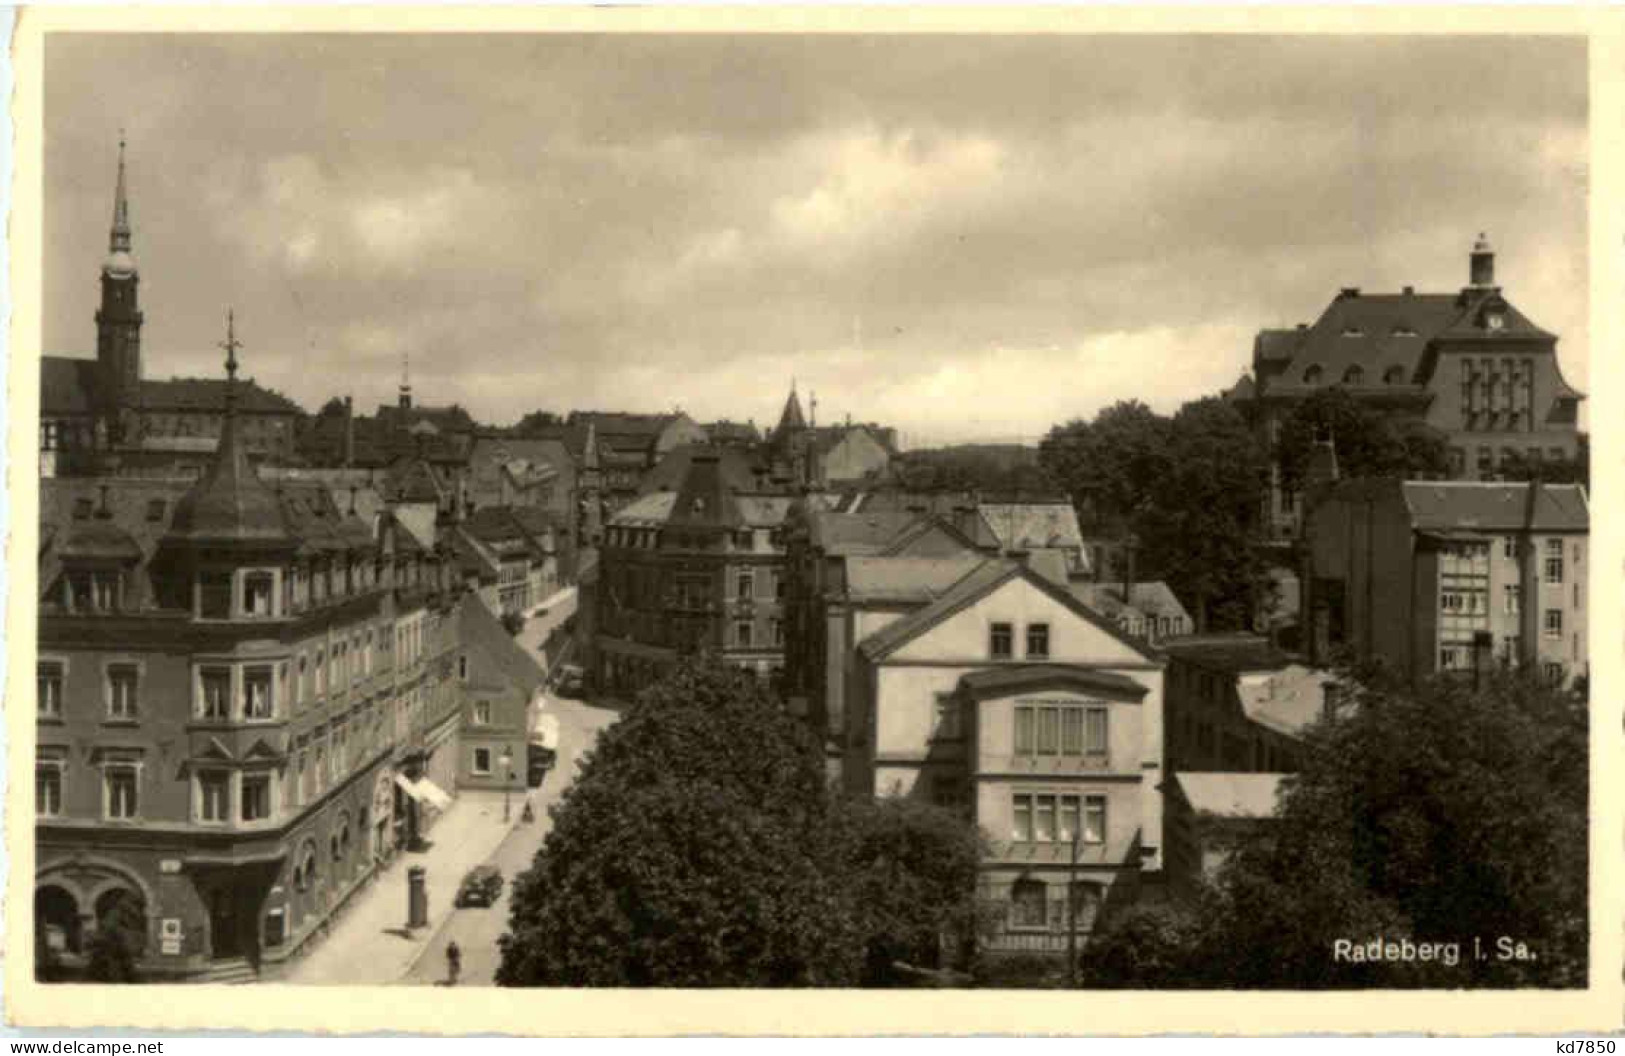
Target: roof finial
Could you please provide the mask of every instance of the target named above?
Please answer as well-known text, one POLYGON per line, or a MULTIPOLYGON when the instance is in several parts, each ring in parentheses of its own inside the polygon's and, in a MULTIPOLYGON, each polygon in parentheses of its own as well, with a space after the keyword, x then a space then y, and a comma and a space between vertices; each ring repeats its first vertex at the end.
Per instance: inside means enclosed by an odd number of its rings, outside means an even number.
POLYGON ((218 345, 228 353, 225 365, 227 373, 228 387, 228 396, 231 392, 231 387, 235 382, 238 365, 236 357, 236 351, 243 346, 235 337, 234 330, 234 309, 228 307, 228 327, 226 340, 218 345))
POLYGON ((110 237, 110 252, 129 252, 131 247, 131 231, 129 223, 127 194, 124 133, 121 128, 119 144, 119 153, 113 219, 110 237))

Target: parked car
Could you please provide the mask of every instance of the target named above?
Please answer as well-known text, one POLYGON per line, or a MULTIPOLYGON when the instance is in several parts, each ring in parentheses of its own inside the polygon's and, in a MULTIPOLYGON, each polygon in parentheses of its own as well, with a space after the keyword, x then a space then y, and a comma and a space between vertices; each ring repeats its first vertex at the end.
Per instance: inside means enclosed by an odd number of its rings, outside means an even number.
POLYGON ((456 903, 457 907, 472 906, 491 906, 500 898, 505 882, 500 870, 495 865, 485 864, 476 867, 468 872, 463 879, 457 895, 456 903))

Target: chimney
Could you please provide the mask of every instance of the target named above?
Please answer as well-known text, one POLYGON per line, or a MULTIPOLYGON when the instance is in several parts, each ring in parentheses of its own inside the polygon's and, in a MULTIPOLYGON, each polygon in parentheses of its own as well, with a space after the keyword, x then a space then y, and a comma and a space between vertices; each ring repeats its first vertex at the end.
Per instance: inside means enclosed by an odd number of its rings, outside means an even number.
POLYGON ((1487 239, 1486 234, 1481 232, 1473 245, 1470 257, 1470 286, 1474 288, 1486 288, 1493 287, 1495 283, 1494 272, 1494 252, 1487 239))
POLYGON ((1359 287, 1345 287, 1340 290, 1340 298, 1349 299, 1354 299, 1360 297, 1361 291, 1359 287))
POLYGON ((1415 288, 1411 285, 1405 285, 1402 290, 1403 295, 1407 297, 1411 297, 1415 295, 1415 288))
POLYGON ((348 467, 353 465, 355 458, 355 435, 353 411, 353 398, 347 394, 344 398, 343 423, 343 466, 348 467))
POLYGON ((1122 597, 1125 604, 1132 604, 1132 590, 1136 577, 1136 553, 1138 546, 1138 539, 1131 534, 1124 540, 1124 559, 1123 563, 1124 575, 1122 593, 1122 597))

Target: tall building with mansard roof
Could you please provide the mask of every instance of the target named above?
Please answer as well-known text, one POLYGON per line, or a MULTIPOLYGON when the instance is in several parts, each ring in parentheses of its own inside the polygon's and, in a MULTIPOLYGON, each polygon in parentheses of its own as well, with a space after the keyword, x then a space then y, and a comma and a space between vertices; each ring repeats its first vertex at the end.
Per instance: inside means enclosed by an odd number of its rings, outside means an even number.
MULTIPOLYGON (((1453 477, 1470 480, 1494 478, 1499 468, 1514 457, 1547 460, 1575 459, 1578 445, 1578 404, 1585 397, 1565 381, 1556 355, 1558 337, 1540 327, 1511 301, 1495 279, 1495 253, 1482 233, 1470 252, 1468 283, 1455 292, 1420 293, 1410 286, 1397 293, 1371 294, 1352 287, 1342 289, 1313 324, 1260 331, 1254 341, 1251 371, 1227 395, 1254 414, 1258 426, 1272 441, 1298 402, 1318 391, 1340 386, 1363 403, 1425 423, 1448 437, 1453 477)), ((1300 497, 1282 489, 1277 473, 1264 516, 1273 538, 1294 538, 1302 518, 1300 497)))

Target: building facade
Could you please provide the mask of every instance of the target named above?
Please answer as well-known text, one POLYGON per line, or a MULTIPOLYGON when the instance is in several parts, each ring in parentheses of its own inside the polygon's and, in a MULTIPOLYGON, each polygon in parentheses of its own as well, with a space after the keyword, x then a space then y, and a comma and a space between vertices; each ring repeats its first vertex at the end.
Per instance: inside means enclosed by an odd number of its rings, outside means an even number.
POLYGON ((1385 480, 1338 483, 1311 508, 1305 526, 1304 612, 1308 618, 1310 663, 1324 664, 1341 648, 1363 659, 1379 659, 1413 680, 1443 672, 1467 675, 1489 663, 1534 665, 1551 680, 1564 683, 1587 673, 1587 592, 1589 505, 1584 489, 1577 485, 1476 482, 1407 482, 1385 480))
MULTIPOLYGON (((1354 288, 1343 289, 1313 324, 1259 332, 1253 346, 1252 371, 1230 392, 1271 444, 1277 440, 1282 424, 1304 397, 1339 386, 1361 402, 1395 416, 1425 424, 1448 438, 1453 479, 1490 480, 1513 458, 1562 462, 1575 459, 1578 449, 1578 407, 1584 397, 1564 380, 1556 353, 1558 337, 1542 329, 1513 305, 1495 279, 1495 254, 1482 234, 1470 254, 1468 284, 1455 293, 1427 294, 1408 287, 1398 294, 1370 294, 1354 288)), ((1286 489, 1276 466, 1262 519, 1274 539, 1295 538, 1303 516, 1303 496, 1286 489)))
POLYGON ((859 643, 859 692, 849 708, 845 787, 855 794, 912 796, 965 812, 992 840, 979 879, 979 895, 997 919, 984 948, 991 954, 1064 954, 1073 930, 1087 936, 1101 908, 1134 899, 1161 877, 1163 836, 1162 779, 1162 659, 1021 562, 990 556, 928 604, 905 615, 876 616, 873 629, 859 643))
POLYGON ((1165 758, 1171 772, 1294 772, 1302 768, 1304 730, 1325 716, 1331 673, 1306 666, 1274 647, 1266 637, 1247 634, 1194 636, 1167 643, 1165 758))
POLYGON ((89 936, 119 901, 134 909, 147 927, 138 967, 145 977, 227 979, 269 971, 288 960, 396 849, 411 845, 431 820, 436 762, 456 764, 441 747, 455 738, 460 709, 450 674, 449 578, 431 551, 399 549, 390 524, 376 532, 338 510, 323 487, 269 486, 254 473, 235 415, 235 341, 228 334, 228 372, 220 450, 202 480, 182 482, 84 478, 43 481, 37 684, 35 916, 44 977, 71 977, 83 964, 89 936))

